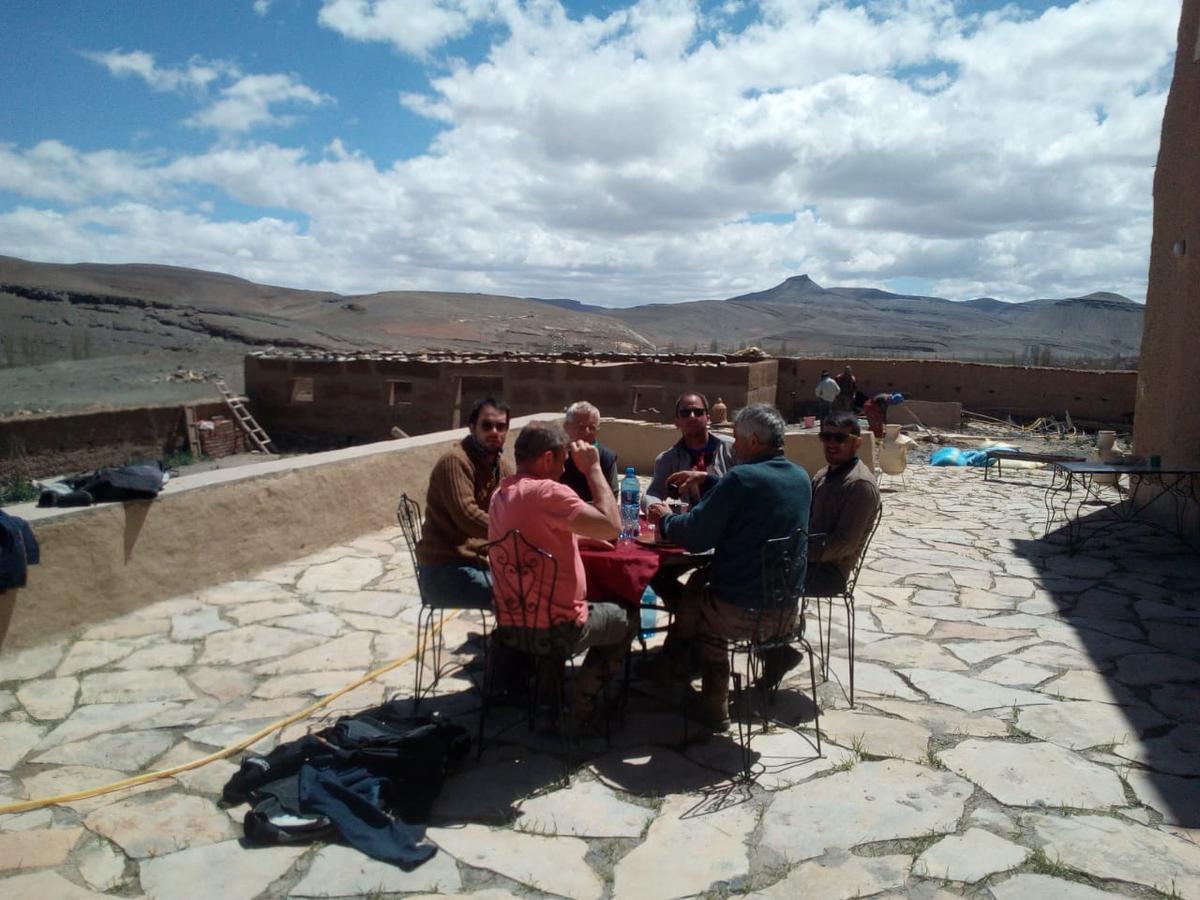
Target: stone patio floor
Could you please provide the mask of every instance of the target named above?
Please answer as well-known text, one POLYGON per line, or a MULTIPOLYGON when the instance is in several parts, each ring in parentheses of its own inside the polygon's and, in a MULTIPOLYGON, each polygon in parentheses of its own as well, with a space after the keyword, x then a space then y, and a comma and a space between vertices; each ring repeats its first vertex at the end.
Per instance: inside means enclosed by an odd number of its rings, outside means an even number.
MULTIPOLYGON (((844 614, 835 615, 833 677, 819 689, 826 754, 816 758, 806 732, 775 731, 754 740, 762 773, 752 789, 729 782, 740 761, 729 737, 684 740, 680 714, 634 687, 626 724, 610 747, 594 740, 569 788, 561 788, 557 738, 526 729, 515 710, 500 710, 481 762, 470 761, 445 785, 429 835, 441 852, 410 874, 338 846, 244 849, 239 843, 244 808, 221 809, 216 800, 235 763, 226 760, 140 788, 0 818, 0 897, 209 898, 431 895, 667 898, 681 896, 1052 898, 1200 896, 1200 558, 1167 539, 1137 530, 1115 532, 1072 558, 1043 540, 1045 472, 1008 472, 1004 483, 984 482, 980 471, 916 468, 905 491, 885 492, 885 516, 858 589, 857 709, 850 709, 842 688, 846 678, 844 614)), ((394 527, 241 581, 162 601, 46 646, 0 655, 0 796, 7 801, 61 794, 195 759, 284 717, 415 647, 416 589, 402 538, 394 527)), ((411 692, 411 662, 335 702, 325 718, 411 692)), ((435 705, 471 723, 478 696, 462 674, 442 680, 435 705)), ((447 625, 448 647, 469 662, 479 624, 465 616, 447 625)), ((807 667, 780 692, 782 711, 804 709, 807 667)), ((311 721, 288 727, 282 738, 303 734, 311 721)))

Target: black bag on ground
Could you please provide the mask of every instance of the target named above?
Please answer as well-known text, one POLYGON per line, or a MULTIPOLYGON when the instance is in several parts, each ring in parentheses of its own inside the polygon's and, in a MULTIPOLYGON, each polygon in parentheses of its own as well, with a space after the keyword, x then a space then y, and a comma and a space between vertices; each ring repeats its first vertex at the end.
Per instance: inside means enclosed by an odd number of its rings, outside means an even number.
POLYGON ((279 746, 266 755, 248 757, 223 788, 223 800, 230 805, 248 801, 253 805, 244 818, 245 839, 252 844, 301 843, 339 838, 371 856, 409 869, 433 855, 433 847, 420 844, 425 830, 418 824, 426 820, 449 767, 468 755, 471 741, 465 729, 438 718, 405 716, 396 702, 338 719, 332 727, 279 746))

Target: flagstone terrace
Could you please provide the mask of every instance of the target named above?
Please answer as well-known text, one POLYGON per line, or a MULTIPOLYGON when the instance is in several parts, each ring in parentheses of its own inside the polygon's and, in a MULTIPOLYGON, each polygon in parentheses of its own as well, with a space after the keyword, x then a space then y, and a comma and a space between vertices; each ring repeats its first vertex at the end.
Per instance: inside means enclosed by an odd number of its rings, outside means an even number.
MULTIPOLYGON (((753 742, 762 773, 751 788, 730 781, 741 760, 730 737, 684 740, 680 713, 634 685, 626 722, 606 749, 603 739, 589 742, 569 787, 560 785, 559 741, 551 734, 527 731, 515 710, 499 711, 481 761, 471 760, 446 783, 428 834, 441 851, 409 874, 338 846, 243 848, 239 843, 244 808, 223 809, 216 800, 236 762, 226 760, 127 791, 0 817, 0 897, 287 897, 427 895, 668 898, 677 896, 988 898, 1200 897, 1200 559, 1177 543, 1136 529, 1114 531, 1073 557, 1043 538, 1046 473, 1030 472, 984 483, 980 471, 915 468, 906 490, 885 492, 885 514, 858 589, 857 709, 847 707, 844 614, 835 610, 832 677, 819 690, 826 753, 817 759, 806 736, 778 730, 753 742)), ((415 648, 418 594, 399 529, 385 528, 238 580, 163 599, 26 648, 0 653, 0 803, 63 794, 196 759, 273 723, 415 648)), ((479 699, 474 684, 479 621, 465 615, 447 624, 446 639, 462 671, 442 681, 432 705, 472 726, 479 699)), ((254 747, 259 752, 339 714, 411 692, 413 663, 407 663, 254 747)), ((780 693, 784 713, 804 710, 807 669, 780 693)))

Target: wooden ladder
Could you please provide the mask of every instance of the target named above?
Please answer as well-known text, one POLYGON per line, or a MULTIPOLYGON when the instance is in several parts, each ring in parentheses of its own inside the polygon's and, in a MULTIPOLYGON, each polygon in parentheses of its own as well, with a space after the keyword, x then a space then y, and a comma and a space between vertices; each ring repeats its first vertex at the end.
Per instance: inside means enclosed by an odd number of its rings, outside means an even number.
POLYGON ((262 452, 270 455, 275 453, 272 443, 270 438, 245 407, 240 398, 230 391, 222 378, 217 378, 214 382, 226 404, 232 412, 236 420, 256 448, 262 452))

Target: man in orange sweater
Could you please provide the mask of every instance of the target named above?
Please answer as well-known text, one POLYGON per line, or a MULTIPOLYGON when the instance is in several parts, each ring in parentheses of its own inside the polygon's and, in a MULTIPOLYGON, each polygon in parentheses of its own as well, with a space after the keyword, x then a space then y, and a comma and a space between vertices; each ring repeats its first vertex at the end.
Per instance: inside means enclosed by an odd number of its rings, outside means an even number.
POLYGON ((501 456, 509 428, 510 408, 502 400, 489 396, 474 402, 468 418, 470 434, 438 460, 431 474, 421 539, 416 547, 422 594, 425 603, 434 607, 491 609, 492 604, 492 580, 484 547, 488 539, 489 503, 502 478, 513 474, 513 467, 501 456))

